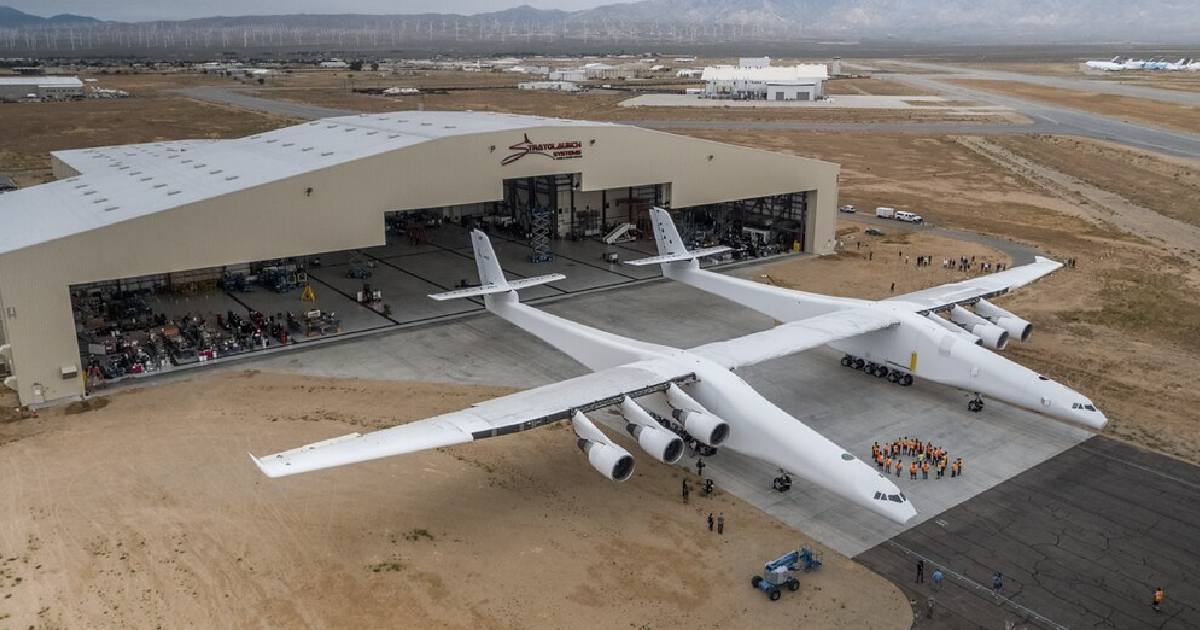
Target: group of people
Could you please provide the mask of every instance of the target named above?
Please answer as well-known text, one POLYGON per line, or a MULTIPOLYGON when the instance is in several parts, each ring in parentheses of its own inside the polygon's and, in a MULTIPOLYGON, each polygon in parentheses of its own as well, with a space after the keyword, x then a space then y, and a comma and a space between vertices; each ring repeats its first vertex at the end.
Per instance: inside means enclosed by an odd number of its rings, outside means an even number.
MULTIPOLYGON (((960 271, 966 272, 975 268, 976 264, 976 256, 963 256, 956 259, 943 259, 943 269, 956 269, 960 271)), ((979 261, 978 268, 981 273, 1003 271, 1007 269, 1007 263, 1003 262, 979 261)))
POLYGON ((963 460, 960 456, 951 462, 948 451, 943 448, 916 438, 903 437, 887 444, 874 443, 871 448, 873 459, 886 475, 890 475, 894 472, 897 477, 901 476, 906 468, 902 456, 907 456, 911 458, 907 467, 909 478, 915 480, 920 473, 922 479, 928 479, 931 468, 935 471, 936 478, 943 478, 949 468, 951 478, 963 475, 963 460))

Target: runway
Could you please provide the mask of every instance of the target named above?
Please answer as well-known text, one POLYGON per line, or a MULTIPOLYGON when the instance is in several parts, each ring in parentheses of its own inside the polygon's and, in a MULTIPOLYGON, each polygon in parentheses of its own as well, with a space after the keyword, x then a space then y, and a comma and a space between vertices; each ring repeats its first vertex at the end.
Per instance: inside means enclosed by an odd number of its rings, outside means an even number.
MULTIPOLYGON (((983 103, 1007 107, 1031 119, 1033 124, 955 122, 848 122, 685 120, 623 121, 627 124, 662 130, 696 129, 717 130, 760 130, 984 135, 995 134, 1049 134, 1072 135, 1110 141, 1181 157, 1200 158, 1200 135, 1126 122, 1113 118, 1062 107, 1053 106, 950 84, 937 78, 946 75, 880 75, 937 92, 946 97, 975 100, 983 103)), ((331 108, 254 96, 233 88, 207 86, 181 89, 177 91, 187 97, 305 120, 364 113, 357 111, 331 108)))

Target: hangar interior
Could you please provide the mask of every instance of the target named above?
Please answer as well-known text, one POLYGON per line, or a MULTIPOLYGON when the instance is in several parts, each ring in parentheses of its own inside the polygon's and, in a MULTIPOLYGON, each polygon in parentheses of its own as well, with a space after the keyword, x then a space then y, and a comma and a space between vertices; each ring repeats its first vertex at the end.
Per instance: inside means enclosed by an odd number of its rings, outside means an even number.
MULTIPOLYGON (((339 216, 347 199, 331 199, 299 212, 275 190, 256 200, 238 198, 245 186, 221 195, 204 190, 195 201, 165 202, 150 215, 68 229, 63 238, 0 244, 0 265, 12 259, 16 269, 63 253, 47 245, 82 239, 96 240, 66 251, 80 254, 85 271, 64 270, 73 350, 48 359, 31 346, 39 338, 63 337, 64 330, 49 323, 62 315, 48 298, 49 321, 34 324, 8 310, 3 322, 14 374, 7 381, 28 405, 75 398, 106 382, 232 358, 244 354, 464 314, 482 308, 476 301, 433 302, 427 294, 478 282, 468 234, 473 227, 490 232, 506 270, 515 278, 559 271, 567 280, 522 292, 525 301, 658 277, 658 269, 622 266, 618 261, 655 254, 647 211, 652 207, 674 207, 684 236, 699 245, 728 244, 737 259, 795 251, 826 253, 831 250, 837 165, 610 124, 463 112, 406 112, 404 120, 374 115, 329 119, 232 141, 183 141, 54 153, 58 181, 5 196, 3 210, 31 213, 43 202, 61 202, 61 191, 38 198, 37 189, 58 186, 82 189, 88 205, 120 204, 119 192, 106 178, 137 175, 140 181, 180 178, 181 173, 151 171, 166 155, 212 174, 235 170, 230 157, 244 142, 320 145, 321 137, 410 123, 456 131, 433 133, 427 129, 393 153, 409 153, 453 139, 461 146, 444 148, 445 158, 414 155, 415 161, 455 161, 457 153, 487 145, 487 168, 467 163, 443 183, 423 187, 419 167, 406 163, 399 192, 367 196, 363 221, 339 216), (344 220, 349 236, 306 238, 278 228, 264 238, 297 241, 269 247, 249 237, 250 247, 191 253, 195 238, 173 250, 189 227, 170 217, 177 208, 200 214, 215 196, 236 216, 275 204, 293 222, 325 224, 312 229, 338 231, 344 220), (495 169, 496 143, 510 142, 513 130, 542 135, 585 132, 594 136, 583 155, 560 159, 539 153, 495 169), (601 148, 619 144, 625 135, 661 145, 658 157, 605 156, 601 148), (687 151, 705 164, 725 162, 705 175, 661 157, 687 151), (112 248, 122 248, 124 260, 113 261, 112 248), (166 239, 160 252, 148 239, 166 239), (439 186, 460 192, 427 192, 439 186)), ((304 167, 281 181, 308 198, 319 196, 321 171, 363 171, 345 190, 388 188, 377 177, 391 165, 366 165, 370 155, 318 168, 304 167)), ((199 216, 208 238, 218 242, 251 235, 256 226, 199 216)), ((28 286, 0 273, 0 304, 23 309, 28 286)), ((166 194, 188 182, 164 181, 166 194)))

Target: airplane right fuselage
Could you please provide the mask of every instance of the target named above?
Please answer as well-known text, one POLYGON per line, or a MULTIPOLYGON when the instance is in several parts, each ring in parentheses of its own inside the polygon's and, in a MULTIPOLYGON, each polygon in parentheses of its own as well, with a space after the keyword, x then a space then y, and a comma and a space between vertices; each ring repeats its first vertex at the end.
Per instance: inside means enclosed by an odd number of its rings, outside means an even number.
MULTIPOLYGON (((1063 419, 1096 427, 1104 426, 1104 417, 1086 397, 1015 362, 1005 358, 934 323, 900 303, 895 303, 893 313, 900 321, 899 325, 830 344, 836 350, 912 374, 917 377, 988 396, 1063 419)), ((875 303, 878 308, 891 308, 893 303, 875 303)))
POLYGON ((829 344, 833 349, 932 381, 985 395, 1059 418, 1097 428, 1104 425, 1106 419, 1085 396, 976 344, 927 319, 916 305, 898 301, 874 301, 826 296, 789 290, 702 270, 693 263, 674 263, 663 268, 666 276, 734 301, 782 321, 795 321, 850 308, 882 309, 900 320, 897 325, 829 344))

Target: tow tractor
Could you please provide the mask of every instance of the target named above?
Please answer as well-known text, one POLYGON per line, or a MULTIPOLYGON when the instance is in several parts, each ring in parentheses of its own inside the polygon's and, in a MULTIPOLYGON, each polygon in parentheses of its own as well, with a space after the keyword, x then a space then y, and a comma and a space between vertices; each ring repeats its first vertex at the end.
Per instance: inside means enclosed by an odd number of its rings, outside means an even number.
POLYGON ((819 568, 823 563, 817 554, 807 547, 802 547, 764 564, 763 574, 753 576, 751 581, 752 587, 764 591, 772 602, 781 598, 781 589, 786 587, 790 591, 797 591, 800 585, 799 580, 794 576, 796 572, 802 570, 806 572, 819 568))

